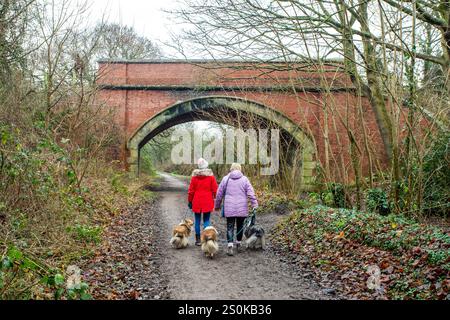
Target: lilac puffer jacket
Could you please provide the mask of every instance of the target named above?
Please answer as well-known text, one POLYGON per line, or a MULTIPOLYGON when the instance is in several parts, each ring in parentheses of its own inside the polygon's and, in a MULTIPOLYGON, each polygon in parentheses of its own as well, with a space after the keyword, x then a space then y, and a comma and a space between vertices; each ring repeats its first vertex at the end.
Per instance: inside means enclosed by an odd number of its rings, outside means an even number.
POLYGON ((250 199, 253 208, 258 208, 258 203, 253 188, 248 178, 239 170, 235 170, 223 178, 219 186, 215 202, 215 208, 220 209, 222 200, 225 197, 224 203, 225 209, 225 217, 248 217, 248 199, 250 199), (227 188, 225 196, 225 187, 227 188))

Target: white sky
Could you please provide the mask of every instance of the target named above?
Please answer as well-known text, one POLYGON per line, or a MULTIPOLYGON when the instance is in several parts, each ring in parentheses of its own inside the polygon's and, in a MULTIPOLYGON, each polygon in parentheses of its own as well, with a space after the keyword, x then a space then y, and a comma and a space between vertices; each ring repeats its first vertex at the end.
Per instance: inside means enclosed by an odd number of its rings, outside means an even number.
POLYGON ((134 28, 139 35, 145 36, 159 44, 165 54, 172 55, 177 54, 172 50, 164 45, 164 43, 170 43, 170 36, 171 32, 176 33, 181 29, 170 20, 170 15, 162 11, 165 9, 168 10, 176 8, 180 5, 176 0, 88 0, 90 7, 91 15, 91 19, 101 19, 102 15, 105 15, 107 21, 111 22, 115 22, 134 27, 134 28))

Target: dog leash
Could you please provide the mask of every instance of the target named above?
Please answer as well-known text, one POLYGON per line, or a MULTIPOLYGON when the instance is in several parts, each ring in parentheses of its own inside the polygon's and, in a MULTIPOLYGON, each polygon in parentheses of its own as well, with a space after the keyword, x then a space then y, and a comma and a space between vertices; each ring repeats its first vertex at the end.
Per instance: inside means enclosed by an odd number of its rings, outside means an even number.
POLYGON ((184 220, 189 217, 189 218, 192 217, 192 210, 188 208, 188 210, 187 208, 184 212, 184 218, 183 218, 184 220))
POLYGON ((244 220, 242 228, 237 232, 236 231, 236 235, 240 233, 240 232, 244 232, 247 226, 249 219, 251 222, 251 219, 255 218, 255 223, 256 221, 256 209, 253 209, 251 214, 248 215, 244 220))

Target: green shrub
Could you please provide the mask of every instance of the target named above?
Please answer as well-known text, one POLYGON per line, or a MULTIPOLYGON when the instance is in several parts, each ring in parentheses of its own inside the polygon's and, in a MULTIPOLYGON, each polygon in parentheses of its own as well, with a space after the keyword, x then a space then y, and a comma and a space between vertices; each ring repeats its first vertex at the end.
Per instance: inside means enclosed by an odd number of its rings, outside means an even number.
POLYGON ((77 225, 74 227, 70 227, 69 230, 75 237, 78 240, 88 243, 93 243, 97 244, 100 243, 101 239, 101 235, 102 231, 101 227, 95 226, 97 227, 93 227, 85 225, 77 225))
POLYGON ((383 189, 379 188, 375 188, 367 190, 366 197, 366 202, 367 210, 371 211, 372 212, 377 212, 383 215, 385 215, 389 214, 390 210, 390 206, 386 192, 383 189))
POLYGON ((338 208, 345 208, 347 207, 346 194, 344 185, 340 183, 331 183, 327 184, 327 190, 325 194, 326 194, 329 200, 333 204, 329 205, 326 200, 324 201, 326 205, 327 205, 338 208))
POLYGON ((321 204, 322 200, 322 197, 320 193, 315 192, 311 192, 310 194, 309 192, 309 197, 308 199, 310 204, 312 205, 316 205, 321 204))
POLYGON ((66 288, 66 281, 61 271, 50 268, 36 259, 31 257, 20 249, 14 246, 10 246, 0 260, 0 299, 31 299, 34 297, 26 290, 17 290, 17 287, 30 287, 30 282, 35 283, 40 286, 42 291, 46 291, 50 294, 49 298, 58 299, 76 299, 87 300, 92 298, 88 291, 89 287, 86 283, 82 282, 76 284, 71 288, 66 288))
POLYGON ((122 174, 115 174, 111 179, 111 185, 114 191, 127 196, 129 195, 129 192, 126 186, 123 182, 122 180, 123 176, 122 174))
POLYGON ((450 132, 440 134, 438 139, 436 140, 430 150, 424 158, 423 169, 423 176, 425 177, 424 196, 424 207, 428 213, 448 214, 450 209, 450 132))
POLYGON ((323 204, 330 207, 334 207, 335 205, 334 195, 333 194, 331 190, 326 190, 320 194, 320 198, 323 204))

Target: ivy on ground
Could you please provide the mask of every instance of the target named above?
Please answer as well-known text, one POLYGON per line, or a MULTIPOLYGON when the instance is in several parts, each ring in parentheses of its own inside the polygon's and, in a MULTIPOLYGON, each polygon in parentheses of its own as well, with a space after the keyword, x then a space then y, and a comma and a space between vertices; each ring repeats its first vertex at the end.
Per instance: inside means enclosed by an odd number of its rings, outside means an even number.
POLYGON ((336 209, 320 205, 296 211, 282 221, 276 228, 272 237, 275 245, 279 248, 301 256, 307 257, 308 265, 327 273, 334 281, 337 289, 345 294, 363 299, 445 299, 450 297, 450 233, 440 228, 417 223, 413 220, 400 215, 382 216, 378 214, 346 209, 336 209), (367 268, 372 265, 378 266, 381 271, 379 291, 368 289, 367 282, 369 275, 367 268))

